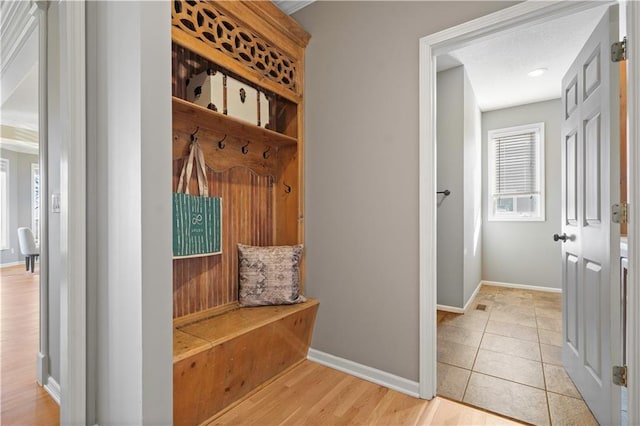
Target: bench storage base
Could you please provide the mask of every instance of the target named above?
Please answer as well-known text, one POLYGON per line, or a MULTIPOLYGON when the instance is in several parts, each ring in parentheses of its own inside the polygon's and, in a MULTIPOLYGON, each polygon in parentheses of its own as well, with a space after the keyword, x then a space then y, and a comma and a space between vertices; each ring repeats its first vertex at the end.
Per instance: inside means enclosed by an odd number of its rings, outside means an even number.
POLYGON ((253 390, 307 357, 316 313, 319 301, 311 299, 302 304, 251 308, 241 308, 174 329, 174 425, 195 425, 204 422, 231 404, 241 399, 253 390))

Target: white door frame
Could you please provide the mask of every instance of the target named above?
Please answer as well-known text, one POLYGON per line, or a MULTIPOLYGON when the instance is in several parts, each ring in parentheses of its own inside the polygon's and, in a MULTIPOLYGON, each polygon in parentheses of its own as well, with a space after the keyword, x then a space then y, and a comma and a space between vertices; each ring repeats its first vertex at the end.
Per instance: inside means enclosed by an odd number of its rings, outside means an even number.
POLYGON ((38 21, 39 42, 38 47, 39 52, 38 67, 38 118, 39 140, 40 190, 40 257, 39 310, 40 314, 39 329, 39 351, 37 355, 37 382, 46 389, 59 404, 59 391, 53 383, 49 383, 49 308, 49 272, 48 263, 49 259, 48 232, 48 199, 49 193, 48 186, 49 182, 48 167, 48 75, 47 15, 48 2, 37 2, 37 8, 34 12, 38 21))
MULTIPOLYGON (((568 15, 591 7, 600 6, 603 2, 542 2, 528 1, 419 39, 419 42, 419 207, 420 226, 419 230, 420 292, 419 336, 420 340, 419 369, 420 396, 428 400, 435 396, 437 380, 436 331, 437 252, 436 193, 437 168, 436 151, 436 56, 456 48, 481 40, 498 32, 524 26, 530 26, 552 18, 568 15)), ((640 64, 633 59, 640 57, 640 46, 635 42, 640 34, 640 4, 631 1, 620 3, 622 9, 626 9, 626 20, 629 49, 627 97, 628 101, 628 164, 640 164, 640 152, 638 145, 640 130, 638 115, 640 111, 640 64)), ((630 204, 629 245, 629 265, 628 324, 640 324, 640 281, 636 276, 640 263, 640 254, 638 244, 640 240, 640 227, 634 225, 640 222, 640 212, 633 208, 636 199, 640 199, 640 172, 634 167, 629 167, 628 199, 630 204)), ((628 335, 629 401, 640 401, 640 327, 630 329, 628 335)), ((628 414, 629 424, 640 424, 640 407, 630 404, 628 414)), ((621 17, 625 14, 621 9, 621 17)))
POLYGON ((86 419, 86 354, 87 350, 86 303, 87 274, 86 269, 86 79, 86 59, 85 2, 65 1, 59 3, 60 27, 60 94, 61 140, 60 178, 61 200, 61 238, 60 251, 62 262, 62 272, 60 286, 60 375, 61 400, 60 423, 66 425, 87 424, 86 419))
MULTIPOLYGON (((626 19, 628 43, 627 80, 627 100, 628 168, 628 201, 631 207, 629 217, 628 233, 629 253, 628 261, 629 265, 627 304, 627 323, 636 326, 628 327, 627 339, 628 363, 628 402, 640 401, 640 325, 640 278, 638 274, 640 266, 640 209, 638 209, 638 200, 640 200, 640 171, 636 165, 640 164, 640 95, 640 63, 636 58, 640 58, 640 46, 638 42, 640 38, 640 4, 634 1, 629 1, 626 5, 626 19)), ((630 403, 628 409, 628 424, 640 424, 640 407, 630 403)))

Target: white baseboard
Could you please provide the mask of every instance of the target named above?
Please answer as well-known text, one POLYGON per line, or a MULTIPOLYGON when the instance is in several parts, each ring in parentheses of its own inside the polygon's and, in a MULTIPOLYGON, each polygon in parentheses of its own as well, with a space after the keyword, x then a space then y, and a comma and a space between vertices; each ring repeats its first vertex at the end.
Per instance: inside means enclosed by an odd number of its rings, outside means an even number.
POLYGON ((483 282, 481 280, 477 286, 470 298, 468 299, 463 308, 456 307, 452 306, 438 304, 436 305, 437 309, 441 311, 462 314, 466 313, 471 304, 479 292, 483 282))
POLYGON ((317 363, 374 383, 400 392, 419 399, 419 382, 409 380, 390 373, 361 364, 342 358, 311 348, 310 347, 307 359, 317 363))
POLYGON ((47 392, 54 400, 58 405, 60 405, 60 401, 61 393, 60 386, 50 375, 47 380, 47 382, 44 386, 44 388, 47 392))
POLYGON ((6 263, 0 264, 0 268, 10 267, 20 265, 25 265, 25 261, 23 259, 22 261, 18 261, 6 263))
POLYGON ((481 288, 483 282, 481 281, 477 284, 476 288, 470 297, 467 301, 464 307, 464 311, 466 314, 466 312, 469 308, 472 302, 473 302, 481 288))
POLYGON ((474 292, 463 308, 445 305, 437 304, 437 310, 447 312, 462 314, 466 313, 466 312, 477 295, 483 285, 487 285, 501 287, 520 289, 556 293, 561 293, 563 289, 556 288, 537 286, 509 283, 490 281, 483 280, 479 283, 474 292))
POLYGON ((451 313, 464 314, 466 309, 462 308, 445 305, 437 304, 436 306, 438 311, 451 312, 451 313))
POLYGON ((509 283, 490 281, 484 281, 484 280, 480 283, 483 285, 487 285, 501 287, 513 288, 518 289, 538 291, 556 293, 562 293, 562 289, 560 288, 545 287, 519 284, 509 283))
POLYGON ((37 362, 37 366, 36 378, 39 385, 44 387, 49 377, 49 373, 48 366, 49 360, 47 355, 40 352, 38 352, 37 357, 36 364, 37 362))

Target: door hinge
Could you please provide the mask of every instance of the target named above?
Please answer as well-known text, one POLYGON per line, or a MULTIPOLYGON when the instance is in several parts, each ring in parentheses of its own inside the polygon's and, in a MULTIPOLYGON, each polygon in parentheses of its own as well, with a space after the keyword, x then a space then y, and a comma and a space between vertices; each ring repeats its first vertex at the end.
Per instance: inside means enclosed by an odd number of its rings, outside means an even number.
POLYGON ((618 62, 623 61, 627 59, 627 39, 625 36, 622 41, 616 42, 611 45, 611 58, 612 62, 618 62))
POLYGON ((621 203, 619 204, 614 204, 612 207, 612 215, 611 219, 613 223, 624 224, 628 223, 628 203, 621 203))
POLYGON ((612 373, 612 378, 613 384, 626 387, 627 385, 627 366, 613 366, 612 373))

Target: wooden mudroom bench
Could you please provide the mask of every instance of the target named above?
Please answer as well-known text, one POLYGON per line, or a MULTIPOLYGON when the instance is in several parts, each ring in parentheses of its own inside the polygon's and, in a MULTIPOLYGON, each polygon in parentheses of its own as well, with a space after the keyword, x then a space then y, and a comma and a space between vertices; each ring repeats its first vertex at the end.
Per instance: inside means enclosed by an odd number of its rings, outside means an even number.
MULTIPOLYGON (((295 305, 239 308, 239 244, 255 246, 291 246, 305 243, 304 206, 304 54, 310 35, 271 1, 176 0, 171 2, 173 142, 173 186, 178 189, 184 160, 189 158, 191 144, 197 139, 204 158, 209 197, 221 197, 220 225, 221 246, 218 254, 200 257, 176 257, 173 262, 174 374, 174 425, 194 425, 207 421, 306 358, 318 304, 314 299, 295 305)), ((300 259, 299 292, 304 295, 305 255, 300 259)), ((188 183, 191 194, 202 194, 195 178, 188 183)))
POLYGON ((174 328, 173 368, 174 372, 174 425, 196 425, 206 421, 291 367, 306 359, 318 304, 318 300, 310 299, 304 303, 293 305, 239 308, 208 318, 174 328))

